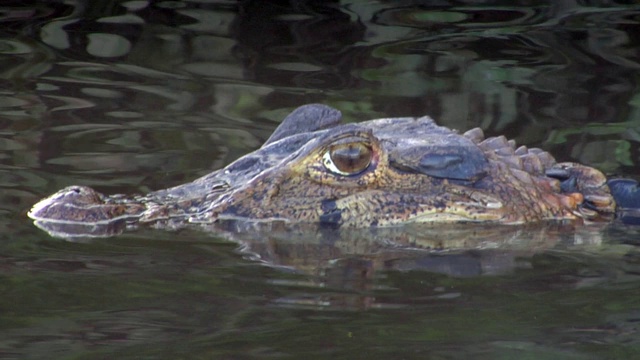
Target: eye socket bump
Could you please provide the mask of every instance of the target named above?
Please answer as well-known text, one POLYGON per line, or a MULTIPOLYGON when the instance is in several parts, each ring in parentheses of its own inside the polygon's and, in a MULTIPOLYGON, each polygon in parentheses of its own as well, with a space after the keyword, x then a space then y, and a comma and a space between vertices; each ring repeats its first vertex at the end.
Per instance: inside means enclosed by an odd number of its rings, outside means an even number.
POLYGON ((373 154, 371 147, 361 142, 354 142, 350 143, 338 144, 330 146, 323 156, 323 161, 325 168, 334 173, 345 176, 355 175, 365 170, 370 165, 373 154))

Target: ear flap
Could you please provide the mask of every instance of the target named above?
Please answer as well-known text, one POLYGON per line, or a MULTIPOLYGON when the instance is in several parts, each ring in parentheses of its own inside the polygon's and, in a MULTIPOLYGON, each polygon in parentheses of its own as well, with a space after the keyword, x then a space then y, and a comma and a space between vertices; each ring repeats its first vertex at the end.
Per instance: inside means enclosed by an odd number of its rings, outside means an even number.
POLYGON ((424 174, 436 178, 467 181, 475 181, 485 176, 488 170, 488 161, 481 149, 467 139, 457 135, 453 136, 444 136, 440 134, 434 134, 432 144, 410 147, 406 149, 397 149, 389 155, 391 165, 401 170, 424 174))
POLYGON ((429 149, 416 163, 414 169, 420 173, 437 178, 470 181, 476 181, 486 175, 488 162, 482 153, 473 148, 467 148, 462 146, 458 148, 454 147, 450 148, 437 148, 429 149))
POLYGON ((433 177, 450 179, 470 181, 477 179, 484 175, 485 171, 486 160, 481 157, 474 159, 465 157, 464 151, 462 154, 458 153, 441 153, 427 154, 420 159, 416 168, 419 172, 433 177))
POLYGON ((288 115, 269 138, 263 145, 263 147, 271 143, 296 134, 326 129, 338 125, 341 120, 341 111, 328 106, 320 104, 308 104, 297 108, 293 112, 288 115))

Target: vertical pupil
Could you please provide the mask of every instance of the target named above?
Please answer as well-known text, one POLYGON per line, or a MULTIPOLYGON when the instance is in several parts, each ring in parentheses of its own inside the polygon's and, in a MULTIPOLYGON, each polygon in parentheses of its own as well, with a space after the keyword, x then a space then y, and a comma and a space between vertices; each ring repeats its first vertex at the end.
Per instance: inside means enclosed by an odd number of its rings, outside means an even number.
POLYGON ((347 173, 356 173, 362 171, 369 165, 371 158, 371 149, 363 144, 359 143, 337 145, 331 149, 331 158, 338 170, 347 173))

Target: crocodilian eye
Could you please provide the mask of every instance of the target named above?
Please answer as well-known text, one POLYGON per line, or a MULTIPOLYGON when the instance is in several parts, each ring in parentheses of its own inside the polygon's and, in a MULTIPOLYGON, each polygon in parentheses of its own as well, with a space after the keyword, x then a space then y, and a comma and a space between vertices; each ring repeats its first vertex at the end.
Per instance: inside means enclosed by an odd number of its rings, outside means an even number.
POLYGON ((332 172, 341 175, 355 175, 361 172, 367 168, 371 162, 372 156, 372 148, 366 144, 359 142, 354 142, 352 143, 348 143, 332 145, 325 153, 323 156, 323 162, 325 167, 332 172))

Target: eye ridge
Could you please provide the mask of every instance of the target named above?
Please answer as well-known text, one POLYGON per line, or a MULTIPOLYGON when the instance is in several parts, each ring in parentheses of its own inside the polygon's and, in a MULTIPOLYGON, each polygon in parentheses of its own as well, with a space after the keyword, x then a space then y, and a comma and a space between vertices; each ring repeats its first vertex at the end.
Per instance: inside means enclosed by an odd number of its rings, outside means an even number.
POLYGON ((323 156, 323 162, 326 169, 333 173, 344 176, 351 176, 359 174, 368 168, 371 163, 373 155, 373 151, 369 145, 361 142, 353 142, 355 143, 336 144, 329 147, 323 156))

